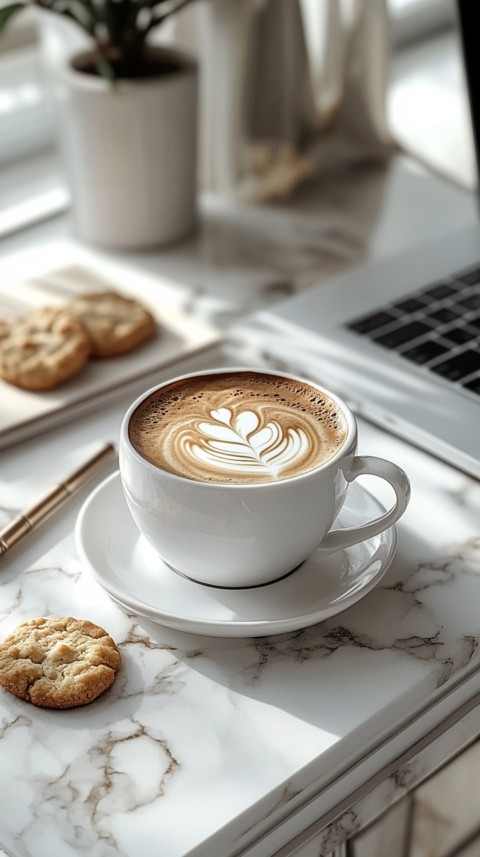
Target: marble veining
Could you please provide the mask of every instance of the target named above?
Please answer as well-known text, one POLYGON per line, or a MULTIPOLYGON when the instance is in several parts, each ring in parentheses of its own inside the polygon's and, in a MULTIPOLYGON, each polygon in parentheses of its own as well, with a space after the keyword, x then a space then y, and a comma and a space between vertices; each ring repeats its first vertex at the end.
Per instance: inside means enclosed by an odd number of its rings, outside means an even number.
MULTIPOLYGON (((140 854, 158 846, 165 857, 193 853, 202 840, 239 816, 237 842, 250 835, 252 807, 264 800, 263 819, 275 818, 280 809, 296 802, 303 791, 298 771, 340 751, 343 737, 387 711, 401 696, 421 702, 429 688, 441 685, 477 659, 480 626, 475 607, 480 591, 478 560, 480 541, 474 533, 461 541, 450 540, 448 556, 439 544, 425 544, 414 562, 401 531, 415 525, 415 499, 412 513, 400 528, 399 552, 382 585, 345 613, 315 627, 280 636, 245 640, 218 640, 170 631, 119 609, 97 586, 79 564, 70 535, 44 559, 18 574, 5 569, 0 580, 0 627, 3 635, 18 622, 33 615, 63 614, 84 615, 106 626, 121 646, 124 666, 113 688, 92 706, 66 713, 42 711, 2 692, 0 696, 0 755, 4 777, 0 785, 0 822, 3 842, 18 855, 41 857, 50 849, 59 854, 88 853, 94 857, 140 854), (186 805, 191 819, 188 827, 180 822, 186 805)), ((360 826, 356 811, 351 810, 325 832, 321 854, 327 854, 337 841, 360 826)), ((381 797, 405 791, 414 776, 408 768, 396 773, 381 797)), ((227 854, 234 843, 218 834, 218 854, 227 854)), ((445 502, 452 506, 458 501, 450 491, 445 502)), ((449 469, 436 462, 437 476, 449 469)))
MULTIPOLYGON (((478 527, 480 484, 360 420, 360 451, 390 458, 405 469, 412 483, 412 501, 398 528, 398 553, 382 584, 348 610, 323 624, 285 635, 250 639, 207 638, 169 630, 121 609, 93 581, 77 559, 72 532, 82 496, 23 543, 0 565, 0 640, 22 620, 41 615, 77 615, 104 626, 120 645, 124 664, 113 687, 92 705, 67 712, 40 710, 0 690, 0 845, 15 857, 147 857, 192 857, 269 856, 296 834, 295 822, 271 848, 262 842, 273 828, 318 792, 327 807, 350 793, 330 786, 334 772, 347 772, 353 759, 369 753, 378 736, 427 703, 438 688, 447 688, 479 663, 480 541, 478 527)), ((390 177, 365 168, 340 181, 326 176, 322 187, 306 191, 292 207, 237 208, 236 213, 212 199, 205 202, 200 233, 181 249, 141 258, 142 271, 155 275, 174 305, 224 329, 245 312, 263 307, 369 255, 380 255, 375 233, 390 177)), ((0 526, 38 496, 40 478, 56 465, 60 476, 72 451, 101 438, 115 438, 130 397, 2 454, 0 476, 0 526)), ((405 792, 480 727, 480 716, 476 711, 339 815, 317 836, 315 857, 323 857, 405 792)), ((282 359, 272 357, 266 331, 259 326, 256 341, 245 347, 234 330, 227 354, 242 362, 310 375, 310 366, 282 341, 282 359)), ((390 211, 388 240, 384 239, 382 253, 401 250, 398 223, 390 211)), ((389 504, 388 489, 374 486, 379 497, 389 504)), ((412 218, 411 232, 419 230, 412 218)))
MULTIPOLYGON (((444 687, 478 663, 480 578, 478 522, 479 484, 399 440, 360 422, 361 448, 399 462, 412 481, 412 501, 398 528, 398 551, 381 585, 350 609, 317 626, 283 635, 250 639, 207 638, 169 630, 120 609, 89 576, 77 558, 71 531, 80 499, 64 512, 65 537, 34 563, 22 560, 36 543, 25 544, 3 564, 0 579, 0 637, 21 621, 39 615, 81 615, 107 628, 121 647, 123 667, 112 689, 91 706, 67 712, 42 711, 1 691, 0 701, 0 841, 16 857, 87 854, 91 857, 133 857, 156 852, 166 857, 227 857, 246 849, 255 856, 255 842, 282 818, 299 807, 310 793, 369 746, 379 732, 426 702, 437 687, 444 687)), ((421 777, 425 765, 418 761, 400 770, 323 832, 320 854, 325 854, 421 777)), ((40 456, 57 455, 96 436, 98 427, 87 419, 37 441, 40 456)), ((0 478, 8 518, 16 506, 16 475, 22 451, 12 450, 0 478)), ((112 409, 101 430, 114 437, 127 403, 112 409)), ((38 493, 32 468, 32 496, 38 493)))
POLYGON ((362 798, 312 839, 313 853, 317 857, 328 857, 336 846, 358 833, 368 823, 378 817, 382 810, 403 798, 415 787, 430 777, 442 764, 445 760, 461 751, 480 730, 480 714, 479 709, 472 711, 457 724, 449 728, 446 732, 417 754, 366 796, 362 798))

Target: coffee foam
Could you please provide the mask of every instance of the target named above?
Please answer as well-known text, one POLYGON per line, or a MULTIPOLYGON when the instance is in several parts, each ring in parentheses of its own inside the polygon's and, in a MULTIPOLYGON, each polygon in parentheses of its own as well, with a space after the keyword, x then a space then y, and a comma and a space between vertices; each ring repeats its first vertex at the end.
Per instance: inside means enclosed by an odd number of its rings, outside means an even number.
POLYGON ((343 411, 332 399, 306 383, 282 377, 251 372, 226 373, 198 376, 173 383, 157 391, 141 403, 130 419, 129 436, 132 444, 143 457, 160 468, 189 479, 226 484, 250 484, 270 482, 292 477, 316 468, 333 457, 345 441, 348 429, 343 411))

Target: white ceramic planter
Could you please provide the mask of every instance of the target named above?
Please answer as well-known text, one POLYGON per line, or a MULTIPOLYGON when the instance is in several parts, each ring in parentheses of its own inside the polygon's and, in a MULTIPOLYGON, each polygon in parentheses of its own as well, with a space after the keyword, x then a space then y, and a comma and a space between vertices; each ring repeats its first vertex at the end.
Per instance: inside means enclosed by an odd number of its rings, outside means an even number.
POLYGON ((197 135, 197 68, 194 61, 181 52, 162 49, 164 56, 179 64, 178 70, 164 76, 118 81, 115 87, 99 76, 75 70, 70 64, 62 75, 59 118, 61 136, 73 201, 73 216, 77 231, 85 240, 119 249, 135 249, 157 246, 178 240, 192 230, 195 222, 197 135))

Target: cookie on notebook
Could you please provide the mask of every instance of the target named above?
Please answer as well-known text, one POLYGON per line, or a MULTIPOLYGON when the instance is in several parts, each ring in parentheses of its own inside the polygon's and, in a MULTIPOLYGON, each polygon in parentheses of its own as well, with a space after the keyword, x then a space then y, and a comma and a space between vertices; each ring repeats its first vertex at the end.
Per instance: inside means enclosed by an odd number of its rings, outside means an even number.
POLYGON ((0 377, 13 385, 32 391, 49 390, 75 375, 83 368, 91 353, 91 345, 90 340, 81 322, 71 313, 63 309, 51 308, 40 308, 27 315, 0 323, 0 377))
POLYGON ((90 336, 92 344, 92 355, 96 357, 111 357, 129 352, 154 335, 155 331, 155 321, 152 315, 138 301, 127 298, 113 291, 84 294, 68 304, 68 308, 82 323, 90 336))
POLYGON ((91 702, 112 685, 120 667, 121 659, 117 645, 104 629, 88 621, 70 617, 33 619, 20 624, 0 645, 0 685, 11 693, 40 707, 61 709, 84 705, 91 702))

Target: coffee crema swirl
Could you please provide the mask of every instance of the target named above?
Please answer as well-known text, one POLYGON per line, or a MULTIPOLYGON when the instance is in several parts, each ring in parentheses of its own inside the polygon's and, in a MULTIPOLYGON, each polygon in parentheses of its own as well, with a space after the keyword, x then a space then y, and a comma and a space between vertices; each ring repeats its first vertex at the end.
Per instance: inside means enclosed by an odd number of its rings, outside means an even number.
POLYGON ((273 375, 250 372, 225 373, 192 377, 161 388, 141 403, 132 416, 129 427, 130 440, 139 453, 150 462, 167 471, 193 480, 226 484, 250 484, 270 482, 293 477, 324 464, 342 447, 347 435, 346 419, 340 407, 329 397, 304 382, 273 375))

